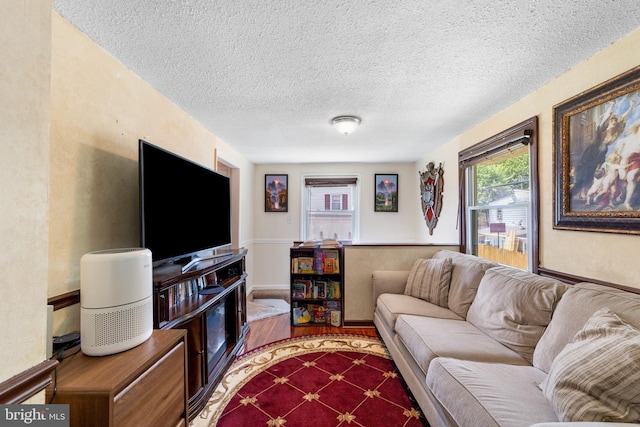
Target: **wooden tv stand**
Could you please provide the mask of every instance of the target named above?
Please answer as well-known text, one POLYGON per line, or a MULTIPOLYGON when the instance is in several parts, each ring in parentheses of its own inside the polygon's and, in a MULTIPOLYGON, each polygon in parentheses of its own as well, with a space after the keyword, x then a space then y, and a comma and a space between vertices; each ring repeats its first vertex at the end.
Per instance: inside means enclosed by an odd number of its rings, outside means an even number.
POLYGON ((183 274, 181 264, 168 264, 154 269, 153 278, 154 318, 154 329, 183 329, 187 331, 187 351, 189 418, 193 418, 203 409, 229 365, 244 348, 244 341, 249 329, 246 319, 246 278, 245 259, 247 251, 243 249, 227 251, 224 255, 214 258, 203 260, 183 274), (201 288, 212 287, 217 285, 218 292, 210 294, 200 292, 201 288))

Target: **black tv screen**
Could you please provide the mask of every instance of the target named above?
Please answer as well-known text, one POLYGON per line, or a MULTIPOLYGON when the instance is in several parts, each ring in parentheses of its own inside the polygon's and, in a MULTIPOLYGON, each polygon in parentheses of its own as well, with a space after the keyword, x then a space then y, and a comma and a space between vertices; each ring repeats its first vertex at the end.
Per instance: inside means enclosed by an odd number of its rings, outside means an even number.
POLYGON ((140 139, 139 144, 140 211, 141 227, 141 246, 150 250, 152 254, 154 266, 167 262, 192 256, 199 252, 231 245, 230 185, 229 178, 216 172, 140 139))

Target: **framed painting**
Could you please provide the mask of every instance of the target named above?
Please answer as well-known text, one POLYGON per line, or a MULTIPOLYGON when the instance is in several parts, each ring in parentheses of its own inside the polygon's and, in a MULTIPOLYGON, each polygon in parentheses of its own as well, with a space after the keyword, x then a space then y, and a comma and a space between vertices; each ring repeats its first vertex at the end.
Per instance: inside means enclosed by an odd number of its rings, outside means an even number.
POLYGON ((283 174, 275 175, 265 174, 265 212, 288 212, 288 174, 283 174))
POLYGON ((640 66, 629 71, 553 107, 554 147, 554 228, 559 229, 634 234, 640 234, 640 130, 640 66))
POLYGON ((398 212, 398 174, 375 174, 374 182, 375 182, 375 199, 374 212, 398 212))

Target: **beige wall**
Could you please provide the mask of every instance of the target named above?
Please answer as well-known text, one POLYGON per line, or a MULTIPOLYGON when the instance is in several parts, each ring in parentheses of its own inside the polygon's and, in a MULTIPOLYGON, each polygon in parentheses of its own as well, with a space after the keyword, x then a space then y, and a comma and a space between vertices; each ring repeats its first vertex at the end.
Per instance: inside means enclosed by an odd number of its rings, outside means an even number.
MULTIPOLYGON (((635 67, 640 64, 640 28, 552 81, 493 117, 451 141, 434 153, 427 153, 423 162, 435 159, 446 160, 449 166, 445 172, 446 187, 443 214, 448 216, 457 211, 457 193, 446 191, 458 185, 457 169, 453 166, 457 163, 457 152, 533 116, 538 116, 539 132, 540 214, 540 265, 545 268, 633 287, 640 287, 640 265, 638 261, 640 254, 640 236, 617 234, 553 230, 553 141, 552 112, 553 106, 586 90, 635 67)), ((442 242, 449 242, 457 236, 457 230, 450 226, 437 229, 433 236, 442 242)))
MULTIPOLYGON (((79 288, 79 260, 84 253, 96 250, 139 246, 138 157, 138 139, 143 139, 210 168, 215 168, 216 144, 220 145, 218 157, 234 167, 250 170, 251 165, 226 145, 218 141, 213 134, 116 60, 59 15, 53 13, 51 84, 50 224, 49 237, 49 297, 79 288)), ((75 306, 55 313, 55 333, 62 333, 79 328, 79 307, 75 306)), ((180 206, 180 198, 168 196, 169 206, 180 206)), ((252 175, 240 176, 238 186, 245 185, 252 175)), ((243 206, 248 203, 239 200, 236 205, 243 206)), ((245 233, 238 233, 246 240, 245 233)))
POLYGON ((426 226, 420 211, 419 183, 412 163, 387 163, 377 164, 355 163, 343 163, 300 164, 255 165, 253 198, 256 204, 254 214, 254 237, 255 269, 254 286, 281 289, 287 288, 289 283, 289 249, 293 241, 301 239, 301 210, 303 187, 303 175, 342 174, 357 175, 359 180, 360 238, 357 243, 375 244, 418 243, 424 241, 423 236, 426 226), (398 173, 399 193, 398 197, 399 207, 398 212, 374 212, 374 177, 376 173, 398 173), (287 213, 264 212, 264 198, 265 174, 288 174, 288 190, 289 204, 287 213))
POLYGON ((435 245, 425 245, 415 246, 409 245, 393 246, 348 246, 344 248, 345 268, 344 266, 345 282, 344 305, 344 322, 355 321, 372 321, 375 304, 371 279, 373 271, 379 270, 404 271, 410 270, 417 259, 431 257, 439 250, 444 249, 457 251, 459 246, 435 245))
POLYGON ((0 382, 38 364, 46 359, 47 250, 48 218, 49 128, 50 71, 51 49, 50 0, 0 1, 0 14, 4 17, 0 30, 0 44, 2 48, 2 59, 0 63, 0 164, 0 270, 2 274, 2 307, 0 311, 0 335, 4 343, 0 368, 0 382))

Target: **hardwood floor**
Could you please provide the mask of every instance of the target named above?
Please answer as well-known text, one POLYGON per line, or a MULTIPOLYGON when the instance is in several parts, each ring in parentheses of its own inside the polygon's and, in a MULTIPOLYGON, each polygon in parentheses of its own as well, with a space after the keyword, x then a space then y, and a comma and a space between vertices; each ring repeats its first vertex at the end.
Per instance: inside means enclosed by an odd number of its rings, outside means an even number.
POLYGON ((378 336, 377 331, 374 326, 366 327, 343 327, 321 326, 302 326, 294 327, 290 325, 290 318, 288 313, 283 315, 271 317, 261 320, 250 322, 250 331, 245 342, 245 352, 247 352, 264 345, 287 338, 309 335, 337 333, 362 335, 374 337, 378 336))

